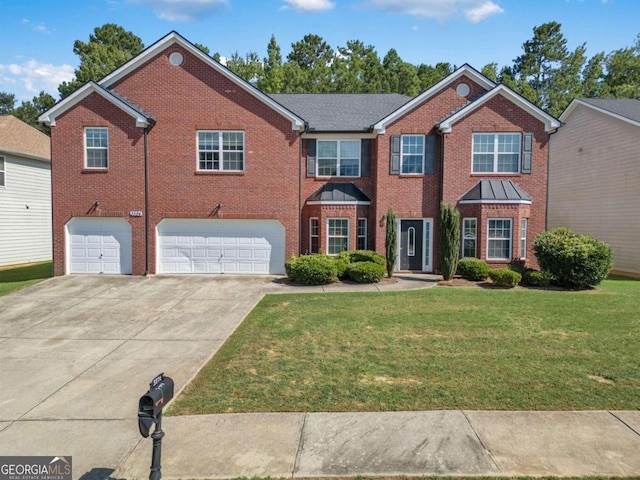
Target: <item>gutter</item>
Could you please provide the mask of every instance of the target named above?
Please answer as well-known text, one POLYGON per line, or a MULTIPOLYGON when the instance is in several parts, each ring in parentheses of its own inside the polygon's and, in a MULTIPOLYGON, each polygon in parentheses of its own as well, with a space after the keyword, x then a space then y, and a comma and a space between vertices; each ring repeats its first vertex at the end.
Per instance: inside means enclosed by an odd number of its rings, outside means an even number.
POLYGON ((144 150, 144 200, 145 222, 145 266, 144 277, 148 276, 149 270, 149 232, 150 228, 149 205, 149 173, 148 150, 148 134, 155 124, 155 120, 149 118, 149 125, 144 128, 143 140, 144 150))

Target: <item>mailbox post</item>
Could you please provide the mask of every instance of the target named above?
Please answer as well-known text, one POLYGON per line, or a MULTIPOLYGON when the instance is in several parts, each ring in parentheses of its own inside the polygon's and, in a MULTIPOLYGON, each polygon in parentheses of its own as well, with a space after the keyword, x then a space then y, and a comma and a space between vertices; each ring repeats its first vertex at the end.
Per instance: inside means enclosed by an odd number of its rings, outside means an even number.
POLYGON ((161 373, 153 379, 149 386, 149 390, 139 399, 138 419, 139 431, 144 438, 149 437, 151 428, 155 423, 154 431, 150 434, 153 442, 152 462, 150 469, 150 480, 161 480, 161 445, 164 434, 162 430, 162 411, 165 405, 173 398, 174 388, 174 383, 172 379, 161 373))

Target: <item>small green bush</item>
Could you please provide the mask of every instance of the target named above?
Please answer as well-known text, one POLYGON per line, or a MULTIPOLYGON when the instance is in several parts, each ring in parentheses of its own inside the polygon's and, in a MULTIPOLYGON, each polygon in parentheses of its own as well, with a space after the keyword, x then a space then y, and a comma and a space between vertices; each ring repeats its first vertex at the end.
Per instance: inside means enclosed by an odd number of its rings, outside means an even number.
POLYGON ((464 258, 458 261, 458 273, 465 279, 472 281, 480 281, 484 280, 489 276, 490 268, 485 261, 475 258, 464 258))
POLYGON ((351 262, 349 252, 344 251, 333 257, 334 262, 336 267, 336 274, 339 279, 345 279, 348 277, 346 272, 348 267, 351 262))
POLYGON ((521 283, 524 285, 534 287, 549 287, 552 277, 548 272, 539 271, 534 269, 525 269, 522 275, 521 283))
POLYGON ((285 268, 287 275, 291 281, 311 285, 324 285, 332 283, 338 280, 336 264, 333 257, 323 254, 315 254, 313 255, 303 255, 299 257, 291 257, 285 264, 285 268))
POLYGON ((350 259, 350 263, 369 262, 375 263, 380 265, 384 267, 386 264, 386 260, 384 256, 374 251, 368 250, 356 250, 354 251, 347 252, 350 259))
POLYGON ((520 274, 506 267, 505 268, 493 269, 489 271, 489 276, 495 285, 503 287, 511 288, 515 287, 520 281, 522 277, 520 274))
POLYGON ((367 262, 359 262, 350 264, 347 268, 347 274, 349 278, 358 283, 375 283, 380 281, 385 276, 385 267, 377 263, 370 262, 366 261, 367 262))
POLYGON ((550 273, 557 284, 562 287, 574 289, 582 289, 597 285, 606 278, 612 266, 612 250, 609 245, 592 237, 575 233, 566 228, 558 228, 539 234, 534 241, 534 251, 541 269, 550 273))

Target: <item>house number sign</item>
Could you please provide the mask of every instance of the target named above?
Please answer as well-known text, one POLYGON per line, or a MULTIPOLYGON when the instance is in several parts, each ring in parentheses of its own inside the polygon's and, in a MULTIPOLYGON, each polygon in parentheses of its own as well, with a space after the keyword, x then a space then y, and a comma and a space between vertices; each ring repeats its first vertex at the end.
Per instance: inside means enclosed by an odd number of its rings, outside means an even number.
POLYGON ((130 216, 133 217, 141 217, 143 216, 143 212, 141 211, 130 211, 130 216))

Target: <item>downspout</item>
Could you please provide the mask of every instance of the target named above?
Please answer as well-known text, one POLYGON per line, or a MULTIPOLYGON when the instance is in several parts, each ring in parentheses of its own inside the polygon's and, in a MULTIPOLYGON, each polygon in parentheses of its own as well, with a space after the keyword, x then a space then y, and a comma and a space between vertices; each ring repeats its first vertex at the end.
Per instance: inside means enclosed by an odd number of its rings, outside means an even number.
POLYGON ((145 267, 144 276, 148 276, 149 270, 149 232, 150 228, 149 205, 149 179, 148 156, 148 133, 153 127, 156 122, 149 118, 149 125, 144 128, 143 140, 144 150, 144 200, 145 222, 145 267))
POLYGON ((545 218, 545 231, 549 229, 548 221, 549 213, 549 190, 550 168, 551 146, 551 136, 555 133, 557 133, 558 129, 553 130, 555 131, 549 133, 548 149, 547 162, 546 189, 546 195, 545 218))
POLYGON ((302 251, 303 234, 302 197, 302 165, 303 161, 302 156, 303 151, 302 144, 302 136, 308 129, 308 125, 305 121, 304 129, 299 132, 299 146, 298 165, 299 169, 298 202, 298 224, 299 232, 298 237, 299 241, 298 250, 298 255, 300 255, 302 251))

